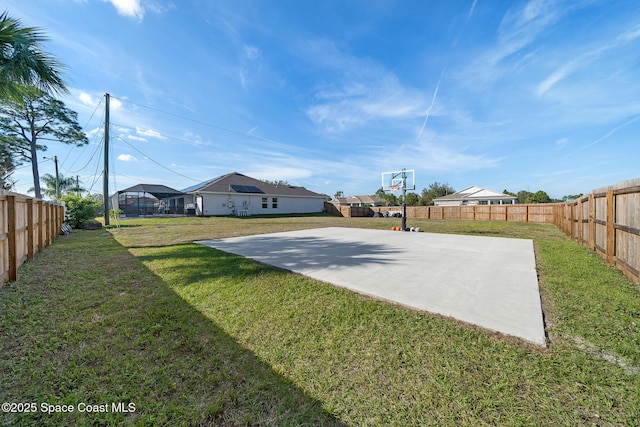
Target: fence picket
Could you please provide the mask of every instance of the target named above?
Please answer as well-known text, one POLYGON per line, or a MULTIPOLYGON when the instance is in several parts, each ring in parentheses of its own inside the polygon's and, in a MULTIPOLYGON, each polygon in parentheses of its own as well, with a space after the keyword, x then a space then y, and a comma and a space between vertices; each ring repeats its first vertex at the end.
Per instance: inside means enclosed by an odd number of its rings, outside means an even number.
POLYGON ((64 207, 60 204, 38 200, 27 196, 0 190, 0 286, 6 281, 13 281, 17 279, 19 266, 27 259, 31 259, 48 244, 52 243, 59 233, 62 225, 64 213, 64 207))

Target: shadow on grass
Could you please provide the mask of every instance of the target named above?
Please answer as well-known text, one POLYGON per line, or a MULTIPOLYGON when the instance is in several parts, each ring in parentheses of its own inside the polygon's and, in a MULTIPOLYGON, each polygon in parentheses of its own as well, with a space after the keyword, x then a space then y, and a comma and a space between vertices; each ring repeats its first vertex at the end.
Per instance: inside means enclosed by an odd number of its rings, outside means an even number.
POLYGON ((299 237, 258 235, 249 237, 230 240, 212 240, 196 242, 210 247, 258 260, 262 262, 291 270, 298 271, 308 268, 320 269, 372 264, 388 264, 392 262, 394 254, 399 254, 398 250, 392 247, 362 242, 341 242, 334 239, 315 237, 299 237))
MULTIPOLYGON (((19 281, 0 288, 0 326, 3 330, 0 390, 1 401, 26 402, 44 402, 54 405, 73 405, 76 411, 70 413, 46 414, 39 410, 34 413, 0 414, 0 425, 94 425, 98 424, 175 425, 344 425, 324 409, 321 404, 239 344, 220 327, 177 295, 170 286, 143 265, 144 257, 138 260, 112 238, 105 238, 103 230, 72 235, 58 242, 25 267, 19 281), (78 411, 81 403, 106 406, 106 412, 90 413, 78 411), (125 413, 113 411, 112 403, 134 404, 135 410, 125 413)), ((185 259, 191 259, 209 248, 198 246, 184 253, 185 259)))

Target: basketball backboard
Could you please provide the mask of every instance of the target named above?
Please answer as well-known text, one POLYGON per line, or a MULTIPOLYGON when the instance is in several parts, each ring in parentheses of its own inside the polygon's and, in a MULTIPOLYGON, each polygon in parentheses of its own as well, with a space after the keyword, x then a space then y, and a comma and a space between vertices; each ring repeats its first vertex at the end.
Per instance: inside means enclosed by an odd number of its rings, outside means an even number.
POLYGON ((382 173, 382 189, 386 192, 394 192, 400 190, 415 190, 415 170, 408 170, 404 169, 400 171, 382 173))

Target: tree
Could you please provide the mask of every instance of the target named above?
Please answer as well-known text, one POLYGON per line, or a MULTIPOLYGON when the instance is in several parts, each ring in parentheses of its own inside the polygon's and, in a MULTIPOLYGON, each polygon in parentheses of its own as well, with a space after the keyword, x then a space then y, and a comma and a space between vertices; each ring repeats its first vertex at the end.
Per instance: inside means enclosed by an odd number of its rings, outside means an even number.
MULTIPOLYGON (((61 195, 72 193, 78 194, 86 190, 80 186, 73 177, 65 177, 59 174, 57 186, 56 188, 56 177, 47 173, 42 176, 41 180, 44 188, 42 191, 43 195, 52 199, 57 197, 57 192, 59 191, 61 195)), ((28 191, 35 191, 32 186, 28 191)))
POLYGON ((561 201, 565 202, 567 201, 571 201, 579 199, 583 196, 583 193, 579 193, 581 194, 573 195, 567 195, 562 197, 561 201))
POLYGON ((62 197, 61 196, 61 201, 65 202, 68 219, 68 221, 72 228, 84 228, 92 220, 96 217, 98 208, 102 205, 99 198, 95 196, 83 197, 70 193, 62 197))
POLYGON ((522 190, 517 193, 518 201, 519 204, 525 204, 532 203, 533 193, 530 192, 525 190, 522 190))
POLYGON ((288 186, 290 185, 288 181, 284 180, 262 180, 263 182, 271 184, 277 186, 288 186))
POLYGON ((381 188, 379 188, 375 193, 374 195, 383 201, 384 205, 387 206, 393 206, 397 205, 397 199, 393 193, 387 193, 381 188))
POLYGON ((339 190, 340 191, 336 191, 336 193, 334 195, 334 199, 336 199, 344 197, 344 195, 343 191, 339 190))
POLYGON ((5 145, 0 142, 0 189, 4 189, 7 190, 11 189, 14 183, 11 179, 11 176, 14 170, 16 165, 14 163, 12 154, 5 145))
POLYGON ((531 202, 529 203, 550 203, 551 199, 547 193, 541 190, 538 190, 531 198, 531 202))
POLYGON ((37 151, 44 151, 48 148, 38 142, 43 141, 55 141, 78 146, 88 144, 88 140, 77 121, 77 113, 67 108, 63 102, 55 99, 50 95, 32 87, 21 87, 19 94, 6 97, 0 105, 0 145, 4 145, 11 152, 21 158, 31 162, 34 182, 35 198, 42 198, 38 168, 37 151))
POLYGON ((410 192, 406 194, 406 205, 409 206, 416 206, 420 205, 420 197, 417 193, 411 192, 410 192))
POLYGON ((455 193, 455 189, 446 183, 442 184, 437 182, 433 182, 435 183, 430 184, 428 188, 424 188, 421 193, 420 200, 420 204, 425 206, 434 205, 434 199, 450 194, 455 193))
POLYGON ((17 94, 22 86, 32 86, 49 93, 68 93, 67 85, 61 77, 64 66, 57 60, 42 49, 42 43, 48 39, 40 29, 33 27, 24 27, 20 20, 10 17, 6 11, 0 14, 0 97, 17 94))

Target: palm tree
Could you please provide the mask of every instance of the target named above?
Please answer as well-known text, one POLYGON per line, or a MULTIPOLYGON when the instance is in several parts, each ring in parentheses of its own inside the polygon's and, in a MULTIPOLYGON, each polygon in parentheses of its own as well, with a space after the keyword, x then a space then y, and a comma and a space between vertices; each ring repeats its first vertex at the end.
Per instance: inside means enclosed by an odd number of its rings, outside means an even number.
POLYGON ((34 86, 47 93, 64 93, 68 92, 67 86, 61 76, 64 66, 59 61, 42 50, 41 44, 48 39, 40 29, 33 27, 24 27, 20 20, 10 17, 6 11, 0 14, 0 97, 18 93, 20 86, 34 86))
MULTIPOLYGON (((56 185, 56 177, 47 173, 42 176, 41 178, 43 185, 42 195, 51 199, 57 199, 57 190, 62 195, 74 192, 79 193, 87 190, 79 186, 75 179, 71 177, 65 177, 59 174, 57 188, 56 185)), ((33 186, 27 191, 31 192, 35 190, 33 186)))

